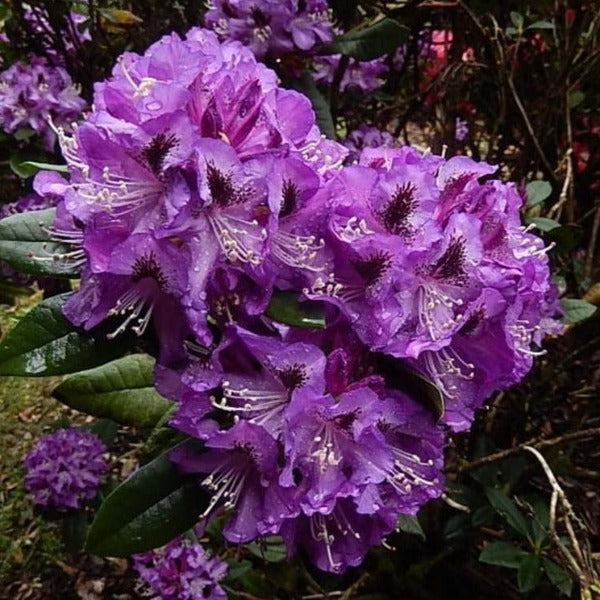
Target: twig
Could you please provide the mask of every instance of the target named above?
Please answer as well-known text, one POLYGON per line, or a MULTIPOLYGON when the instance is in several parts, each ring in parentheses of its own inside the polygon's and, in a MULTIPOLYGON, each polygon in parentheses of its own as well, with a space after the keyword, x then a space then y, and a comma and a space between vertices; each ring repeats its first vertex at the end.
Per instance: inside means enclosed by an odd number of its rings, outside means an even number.
POLYGON ((533 454, 538 461, 544 472, 552 489, 550 508, 549 533, 552 540, 564 558, 565 562, 577 579, 580 586, 580 598, 587 600, 592 598, 592 592, 596 590, 599 584, 598 575, 594 567, 586 528, 575 512, 569 500, 544 457, 538 450, 530 446, 523 446, 524 450, 533 454), (574 552, 575 557, 560 538, 556 530, 556 515, 559 508, 564 510, 564 524, 568 534, 569 541, 574 552), (573 524, 577 525, 580 532, 576 533, 573 524))
POLYGON ((465 464, 458 469, 462 472, 467 471, 499 461, 516 454, 522 451, 526 446, 539 449, 565 443, 576 440, 600 436, 600 427, 596 427, 569 433, 553 438, 543 439, 535 438, 517 446, 488 455, 481 458, 465 464))
POLYGON ((592 275, 594 260, 594 255, 600 229, 600 201, 596 201, 595 215, 591 233, 584 267, 584 276, 589 279, 592 275))
POLYGON ((465 513, 469 513, 471 512, 470 508, 450 498, 447 494, 443 493, 441 497, 444 502, 449 506, 455 509, 465 513))
POLYGON ((551 208, 548 213, 548 216, 551 217, 558 212, 567 201, 569 197, 569 192, 572 182, 573 175, 572 160, 571 156, 572 154, 572 148, 570 145, 565 154, 564 160, 566 163, 566 174, 558 201, 551 208))

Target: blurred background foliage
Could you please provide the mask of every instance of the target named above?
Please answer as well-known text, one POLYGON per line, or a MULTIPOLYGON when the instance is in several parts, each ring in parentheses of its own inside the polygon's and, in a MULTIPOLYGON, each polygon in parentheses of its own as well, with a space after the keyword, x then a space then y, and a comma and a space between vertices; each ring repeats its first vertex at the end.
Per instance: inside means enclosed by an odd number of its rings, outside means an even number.
MULTIPOLYGON (((524 220, 537 225, 554 248, 551 254, 560 291, 563 295, 600 305, 599 235, 600 229, 600 2, 580 0, 407 0, 403 2, 329 0, 336 22, 344 31, 358 30, 384 16, 400 23, 397 40, 369 41, 401 48, 401 65, 389 71, 382 86, 372 92, 339 93, 343 62, 331 87, 311 86, 313 103, 318 97, 339 138, 365 123, 387 131, 399 140, 449 154, 465 154, 500 165, 502 177, 515 181, 527 196, 524 220), (435 32, 435 51, 423 57, 422 44, 435 32), (467 129, 466 137, 457 136, 457 125, 467 129)), ((546 343, 548 351, 520 386, 492 397, 470 433, 456 436, 448 452, 446 497, 400 523, 400 531, 388 540, 391 549, 374 550, 362 566, 338 577, 313 571, 299 558, 287 564, 276 538, 241 548, 219 548, 232 564, 227 584, 232 598, 333 598, 369 600, 390 599, 592 598, 598 595, 598 561, 600 552, 600 332, 597 315, 583 325, 570 327, 564 336, 546 343)), ((86 100, 91 101, 94 82, 106 77, 123 50, 142 50, 166 32, 182 32, 202 22, 203 1, 197 0, 150 0, 28 1, 5 0, 0 6, 2 69, 30 54, 57 53, 86 100), (23 15, 31 9, 46 23, 41 30, 23 15), (72 22, 71 10, 86 15, 81 24, 72 22), (90 31, 83 42, 74 28, 90 31)), ((54 533, 42 527, 40 542, 23 558, 24 541, 38 522, 28 507, 18 479, 17 460, 6 460, 0 475, 2 502, 11 497, 10 508, 0 512, 1 597, 22 598, 139 598, 125 564, 67 554, 61 544, 48 541, 54 533), (80 581, 105 577, 98 594, 80 581)), ((60 163, 60 154, 45 151, 28 131, 12 135, 0 133, 0 201, 11 203, 30 189, 32 170, 22 164, 30 160, 60 163)), ((3 382, 0 399, 3 412, 9 396, 22 393, 17 412, 6 414, 13 435, 1 434, 0 455, 25 451, 28 440, 13 433, 26 427, 22 411, 35 410, 42 425, 66 418, 47 397, 47 387, 15 391, 3 382)), ((21 309, 28 293, 7 280, 0 282, 3 319, 21 309)), ((302 87, 288 67, 305 67, 305 57, 291 56, 272 64, 285 82, 302 87)), ((120 435, 117 448, 124 456, 135 452, 137 439, 120 435)))

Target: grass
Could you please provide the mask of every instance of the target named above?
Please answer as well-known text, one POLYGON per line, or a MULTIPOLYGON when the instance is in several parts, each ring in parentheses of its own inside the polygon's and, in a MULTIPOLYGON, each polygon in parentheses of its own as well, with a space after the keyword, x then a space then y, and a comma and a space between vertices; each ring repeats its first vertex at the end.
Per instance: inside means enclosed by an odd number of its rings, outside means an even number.
MULTIPOLYGON (((32 504, 24 487, 22 461, 25 454, 39 435, 52 429, 68 418, 68 411, 49 396, 57 382, 57 378, 28 378, 2 377, 0 381, 0 590, 17 579, 41 577, 58 563, 63 553, 60 537, 56 535, 56 525, 45 521, 34 513, 32 504)), ((9 330, 16 322, 39 298, 37 294, 29 298, 20 298, 14 307, 0 306, 0 327, 3 332, 9 330)))

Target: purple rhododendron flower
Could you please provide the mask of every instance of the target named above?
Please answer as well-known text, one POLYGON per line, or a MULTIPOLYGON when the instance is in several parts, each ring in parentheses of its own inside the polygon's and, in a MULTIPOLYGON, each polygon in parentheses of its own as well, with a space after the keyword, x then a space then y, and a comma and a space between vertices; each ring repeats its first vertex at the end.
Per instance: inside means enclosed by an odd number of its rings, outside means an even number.
MULTIPOLYGON (((368 61, 358 61, 357 59, 351 58, 347 68, 345 71, 340 84, 340 91, 353 90, 365 93, 371 92, 380 87, 383 83, 382 77, 389 69, 385 60, 385 56, 368 61)), ((315 66, 316 70, 314 75, 315 81, 330 84, 332 83, 340 61, 341 55, 332 55, 330 56, 320 56, 315 59, 315 66)))
MULTIPOLYGON (((129 330, 157 341, 156 388, 177 404, 169 425, 202 442, 203 451, 184 443, 169 454, 180 470, 193 475, 210 499, 201 522, 224 516, 224 538, 242 544, 266 535, 282 535, 290 554, 302 547, 319 568, 335 572, 360 563, 371 546, 381 544, 403 514, 411 514, 442 493, 445 431, 468 429, 477 409, 491 394, 522 379, 546 335, 559 332, 557 292, 549 277, 547 247, 520 220, 521 199, 514 186, 491 179, 496 167, 461 156, 448 159, 396 144, 389 134, 363 126, 349 137, 350 149, 321 135, 308 98, 280 87, 276 76, 238 42, 242 40, 260 54, 310 47, 326 38, 313 14, 325 9, 323 2, 214 2, 207 16, 216 32, 193 28, 184 39, 174 34, 162 38, 141 55, 125 52, 108 80, 95 85, 94 111, 71 135, 56 126, 69 176, 45 173, 36 176, 36 191, 60 197, 51 238, 71 247, 68 260, 82 268, 82 285, 65 301, 64 312, 72 322, 91 330, 104 321, 110 339, 129 330), (404 376, 414 370, 437 386, 446 406, 440 422, 404 389, 404 376), (297 303, 307 327, 298 327, 295 312, 282 318, 276 314, 283 298, 284 308, 297 303)), ((371 73, 388 68, 378 58, 371 73)), ((355 77, 358 87, 372 86, 355 77)))
POLYGON ((258 58, 271 57, 279 57, 296 49, 302 51, 310 51, 318 44, 331 41, 333 34, 330 10, 325 0, 212 0, 205 15, 205 25, 216 33, 221 40, 238 40, 250 49, 258 58))
POLYGON ((32 56, 29 63, 16 62, 0 74, 0 125, 6 132, 10 133, 29 128, 42 138, 45 147, 49 150, 54 150, 56 139, 50 119, 57 126, 70 127, 72 122, 79 120, 86 105, 67 72, 61 66, 52 66, 43 58, 32 56))
POLYGON ((373 148, 388 147, 394 147, 398 145, 391 133, 379 129, 375 127, 364 125, 361 126, 349 133, 346 139, 342 142, 348 149, 352 151, 357 160, 363 148, 371 147, 373 148))
POLYGON ((86 500, 92 499, 96 496, 102 477, 109 469, 108 463, 103 455, 107 449, 103 442, 93 433, 73 428, 60 429, 53 433, 42 436, 27 454, 24 461, 26 471, 25 486, 32 495, 35 504, 63 509, 80 509, 86 500))
POLYGON ((201 545, 179 537, 160 549, 133 555, 133 561, 134 567, 151 592, 158 595, 162 600, 226 600, 227 595, 219 583, 227 571, 227 564, 216 557, 210 557, 201 545))

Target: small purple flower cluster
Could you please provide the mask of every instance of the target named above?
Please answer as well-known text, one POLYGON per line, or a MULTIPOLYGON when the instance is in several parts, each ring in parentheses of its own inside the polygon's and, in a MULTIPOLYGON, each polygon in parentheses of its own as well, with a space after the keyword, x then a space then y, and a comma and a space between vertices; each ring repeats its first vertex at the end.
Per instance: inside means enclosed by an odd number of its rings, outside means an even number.
POLYGON ((350 152, 347 162, 358 162, 361 153, 364 148, 369 148, 394 147, 399 145, 394 138, 392 134, 387 131, 381 130, 375 127, 364 125, 350 132, 342 143, 350 152))
POLYGON ((212 0, 205 15, 205 25, 216 33, 220 40, 237 40, 249 48, 258 58, 271 57, 279 57, 295 50, 307 52, 319 44, 331 41, 333 36, 331 16, 326 0, 212 0))
POLYGON ((33 496, 34 504, 61 509, 80 509, 86 501, 94 498, 100 485, 102 475, 108 471, 109 465, 103 455, 106 451, 106 447, 98 437, 92 433, 75 428, 63 429, 41 437, 27 454, 24 461, 26 471, 25 486, 33 496))
POLYGON ((455 123, 455 140, 460 143, 465 141, 468 137, 469 133, 469 127, 467 121, 456 116, 455 123))
POLYGON ((56 138, 50 120, 57 126, 68 127, 72 122, 80 119, 86 104, 67 72, 62 67, 52 66, 43 58, 32 56, 30 63, 16 62, 0 74, 0 126, 8 133, 14 133, 20 130, 29 128, 41 137, 45 148, 50 151, 54 149, 56 138))
MULTIPOLYGON (((352 90, 365 93, 371 92, 379 88, 383 83, 382 76, 389 71, 385 56, 368 61, 361 61, 351 58, 340 82, 340 91, 347 91, 352 90)), ((314 80, 320 83, 332 84, 340 61, 341 55, 332 55, 330 56, 322 56, 316 57, 314 61, 315 67, 314 80)))
POLYGON ((158 390, 179 404, 170 425, 205 442, 203 454, 182 446, 170 455, 183 471, 200 474, 199 483, 211 496, 202 521, 227 510, 223 535, 239 544, 267 535, 282 535, 290 553, 303 547, 318 567, 337 572, 362 561, 369 547, 381 543, 395 528, 399 514, 412 514, 442 491, 444 429, 465 430, 488 395, 523 378, 545 333, 555 331, 556 299, 543 242, 519 224, 520 197, 513 186, 480 179, 496 169, 460 156, 448 160, 409 148, 364 147, 357 165, 343 166, 348 150, 320 135, 310 103, 303 95, 277 87, 275 75, 237 42, 220 43, 213 32, 194 28, 183 40, 173 34, 152 45, 144 55, 122 55, 109 80, 96 85, 93 113, 71 136, 57 130, 70 173, 69 182, 52 173, 44 187, 64 194, 55 223, 56 239, 71 243, 82 267, 82 285, 64 305, 69 320, 88 329, 106 320, 113 338, 129 328, 139 335, 153 330, 160 347, 155 376, 158 390), (442 423, 400 387, 401 368, 418 371, 436 383, 447 402, 442 423), (304 312, 320 307, 325 313, 326 328, 299 328, 273 320, 273 298, 298 298, 304 312))
POLYGON ((175 539, 162 549, 132 556, 134 567, 153 594, 157 594, 156 598, 164 600, 227 600, 227 595, 218 582, 226 575, 227 565, 217 557, 209 558, 200 544, 183 539, 175 539))

